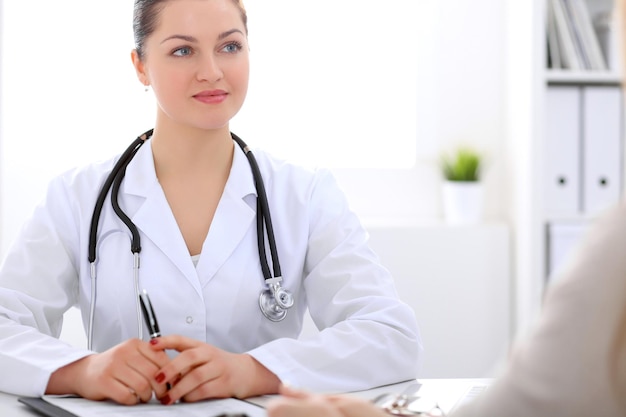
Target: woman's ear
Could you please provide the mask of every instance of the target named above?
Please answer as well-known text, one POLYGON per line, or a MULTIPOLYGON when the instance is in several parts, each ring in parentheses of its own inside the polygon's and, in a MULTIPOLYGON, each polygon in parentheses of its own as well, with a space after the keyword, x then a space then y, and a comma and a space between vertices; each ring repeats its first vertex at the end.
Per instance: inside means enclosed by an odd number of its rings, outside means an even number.
POLYGON ((145 66, 136 49, 131 50, 131 60, 135 69, 138 80, 146 87, 150 85, 150 82, 147 75, 145 71, 145 66))

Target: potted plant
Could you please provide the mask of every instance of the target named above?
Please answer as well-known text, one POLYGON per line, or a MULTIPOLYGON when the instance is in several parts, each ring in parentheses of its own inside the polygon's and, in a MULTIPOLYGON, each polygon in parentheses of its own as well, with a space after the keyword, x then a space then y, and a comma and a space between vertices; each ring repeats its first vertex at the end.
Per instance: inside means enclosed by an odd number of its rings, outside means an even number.
POLYGON ((460 147, 454 151, 441 156, 440 165, 444 179, 442 193, 444 215, 447 222, 451 224, 470 224, 479 222, 482 217, 483 207, 483 186, 480 175, 483 162, 483 158, 481 153, 469 147, 460 147))

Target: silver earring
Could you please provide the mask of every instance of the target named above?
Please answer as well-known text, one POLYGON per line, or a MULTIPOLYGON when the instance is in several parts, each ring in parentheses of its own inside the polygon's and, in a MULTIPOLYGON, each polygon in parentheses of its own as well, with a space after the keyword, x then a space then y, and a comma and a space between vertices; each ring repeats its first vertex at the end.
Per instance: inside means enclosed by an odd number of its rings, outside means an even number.
POLYGON ((144 88, 144 92, 148 92, 149 90, 149 85, 145 85, 144 88))

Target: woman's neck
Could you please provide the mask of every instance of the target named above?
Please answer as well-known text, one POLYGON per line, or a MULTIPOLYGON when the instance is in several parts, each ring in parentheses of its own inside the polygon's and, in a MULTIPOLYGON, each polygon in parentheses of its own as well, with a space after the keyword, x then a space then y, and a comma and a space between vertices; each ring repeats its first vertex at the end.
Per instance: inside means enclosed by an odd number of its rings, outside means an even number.
POLYGON ((227 126, 218 130, 198 130, 179 127, 157 122, 151 141, 156 174, 190 254, 200 253, 227 182, 232 164, 234 144, 227 126))
POLYGON ((151 141, 156 172, 159 179, 177 177, 202 178, 228 175, 232 164, 233 152, 233 143, 228 126, 218 130, 208 130, 171 128, 157 124, 151 141))

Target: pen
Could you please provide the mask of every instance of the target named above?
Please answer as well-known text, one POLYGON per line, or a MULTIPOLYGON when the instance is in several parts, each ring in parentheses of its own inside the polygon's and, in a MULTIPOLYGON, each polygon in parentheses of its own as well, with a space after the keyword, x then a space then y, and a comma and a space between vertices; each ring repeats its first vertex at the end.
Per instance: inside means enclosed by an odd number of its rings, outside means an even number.
MULTIPOLYGON (((139 301, 141 304, 141 309, 143 312, 143 317, 150 333, 150 340, 161 336, 161 332, 159 329, 159 322, 156 321, 156 314, 154 314, 154 310, 150 301, 150 297, 148 296, 148 292, 144 289, 142 293, 139 294, 139 301)), ((167 386, 168 391, 173 387, 168 381, 167 386)))
MULTIPOLYGON (((139 298, 141 306, 143 312, 143 316, 149 331, 151 340, 161 336, 160 330, 158 324, 150 299, 146 290, 144 289, 142 293, 139 294, 139 298)), ((171 390, 171 385, 169 382, 166 384, 167 390, 171 390)))
POLYGON ((248 414, 242 413, 225 413, 221 414, 214 417, 249 417, 248 414))
POLYGON ((141 305, 145 322, 146 322, 150 334, 150 338, 153 339, 161 336, 157 320, 151 303, 148 294, 145 288, 142 293, 139 294, 139 298, 141 305))

